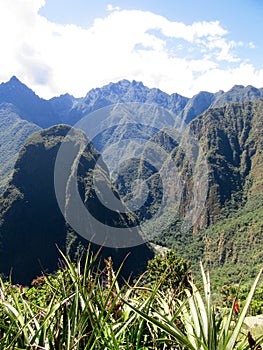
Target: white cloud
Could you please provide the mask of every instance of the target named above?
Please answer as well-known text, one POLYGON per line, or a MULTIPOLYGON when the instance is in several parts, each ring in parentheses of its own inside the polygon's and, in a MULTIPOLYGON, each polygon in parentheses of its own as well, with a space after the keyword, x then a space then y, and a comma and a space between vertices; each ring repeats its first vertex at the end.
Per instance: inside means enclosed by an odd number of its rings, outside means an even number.
POLYGON ((116 6, 115 7, 111 4, 108 4, 106 9, 108 10, 106 11, 115 11, 115 10, 119 11, 120 9, 120 7, 116 6))
POLYGON ((249 48, 253 49, 256 48, 255 44, 253 42, 249 42, 248 44, 249 48))
POLYGON ((73 25, 61 25, 51 22, 37 13, 44 4, 44 0, 0 0, 0 36, 1 44, 0 67, 0 80, 7 81, 12 75, 16 75, 41 96, 48 98, 52 96, 67 92, 77 96, 84 96, 91 88, 124 78, 142 81, 150 87, 157 87, 169 93, 176 92, 186 96, 191 96, 201 90, 216 91, 220 89, 229 89, 235 84, 249 84, 261 86, 263 71, 256 71, 251 64, 244 62, 237 56, 235 49, 242 44, 227 39, 227 32, 218 21, 210 22, 198 22, 188 25, 178 22, 173 22, 163 17, 150 12, 135 10, 131 11, 115 9, 112 5, 108 5, 109 13, 107 17, 95 19, 93 25, 86 29, 73 25), (168 46, 173 42, 173 48, 168 46), (183 57, 182 52, 188 53, 183 57))
POLYGON ((179 22, 171 22, 164 18, 160 17, 159 23, 160 23, 163 34, 169 37, 182 38, 188 41, 193 42, 198 38, 205 37, 214 37, 226 35, 227 31, 221 27, 219 21, 211 22, 195 22, 191 25, 187 25, 183 23, 179 22))

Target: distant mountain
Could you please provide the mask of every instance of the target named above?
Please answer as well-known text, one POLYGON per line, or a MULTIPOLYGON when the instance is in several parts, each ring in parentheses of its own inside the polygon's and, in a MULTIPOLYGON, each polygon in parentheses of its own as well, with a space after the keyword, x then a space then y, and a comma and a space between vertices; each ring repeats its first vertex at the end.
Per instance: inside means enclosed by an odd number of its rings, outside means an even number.
MULTIPOLYGON (((23 120, 41 127, 47 127, 61 123, 73 125, 87 115, 102 108, 119 103, 127 103, 134 102, 151 105, 155 105, 161 108, 164 108, 173 114, 175 118, 183 124, 187 124, 208 109, 216 107, 221 107, 231 102, 254 101, 263 97, 263 89, 257 89, 251 86, 235 86, 227 92, 220 91, 215 94, 203 91, 191 98, 187 98, 175 93, 170 95, 156 88, 150 89, 143 85, 141 82, 122 80, 116 83, 111 83, 101 88, 92 89, 82 98, 76 98, 68 94, 63 95, 47 100, 41 99, 30 89, 15 77, 12 77, 9 82, 0 84, 0 110, 2 104, 8 104, 17 117, 23 120)), ((2 159, 3 169, 0 175, 0 192, 3 187, 1 185, 7 182, 8 177, 13 164, 10 160, 17 158, 18 147, 12 147, 6 150, 4 145, 2 145, 2 159)), ((6 144, 17 144, 12 133, 5 133, 6 144)), ((97 142, 96 147, 102 149, 104 142, 111 142, 111 140, 103 135, 97 142)), ((20 133, 22 141, 18 144, 20 145, 30 133, 29 128, 23 136, 23 127, 20 133)), ((2 118, 9 118, 9 111, 5 106, 1 113, 2 118)), ((122 127, 118 134, 124 135, 125 131, 122 127)), ((114 130, 115 139, 118 131, 114 130)), ((135 137, 138 130, 134 131, 135 137)), ((32 133, 36 130, 34 126, 32 133)))
POLYGON ((103 87, 90 90, 85 97, 77 100, 68 95, 66 95, 56 98, 51 99, 50 101, 53 107, 57 110, 56 107, 63 99, 63 112, 58 114, 63 122, 68 124, 73 125, 82 118, 92 112, 105 107, 119 103, 125 103, 134 102, 150 104, 154 104, 170 110, 176 115, 184 108, 189 98, 187 98, 175 93, 170 95, 156 88, 150 89, 140 82, 124 80, 122 80, 116 83, 111 83, 103 87))
POLYGON ((216 93, 211 93, 203 91, 189 99, 183 110, 179 114, 180 119, 186 124, 187 124, 192 120, 209 108, 222 107, 230 103, 235 102, 255 101, 259 99, 263 99, 263 88, 258 89, 249 85, 250 86, 245 87, 241 85, 237 85, 233 87, 233 88, 226 92, 222 91, 222 90, 216 93))
POLYGON ((258 89, 250 85, 249 85, 245 87, 241 85, 236 85, 227 92, 219 91, 219 92, 215 94, 215 98, 212 104, 211 103, 211 107, 221 107, 229 103, 234 102, 255 101, 259 99, 263 99, 263 88, 258 89))
MULTIPOLYGON (((78 246, 87 247, 89 242, 72 231, 66 223, 57 203, 54 186, 54 168, 56 156, 62 141, 70 128, 65 125, 59 125, 35 133, 31 135, 21 150, 15 165, 13 176, 7 189, 0 197, 0 240, 1 244, 0 261, 0 271, 6 275, 12 274, 12 281, 27 284, 42 271, 51 272, 57 268, 59 255, 56 244, 65 252, 68 251, 76 253, 78 246)), ((78 171, 78 184, 83 202, 99 220, 106 220, 110 225, 114 222, 124 226, 126 218, 117 213, 113 214, 100 204, 96 196, 92 183, 88 180, 98 158, 99 154, 89 142, 79 162, 78 171)), ((124 266, 123 275, 127 278, 133 271, 133 275, 143 271, 146 265, 147 260, 153 256, 152 251, 143 243, 142 245, 132 248, 103 248, 101 256, 107 257, 110 255, 114 258, 116 269, 127 254, 131 253, 124 266)), ((77 140, 83 140, 83 133, 76 130, 74 134, 77 140)), ((96 170, 107 175, 107 170, 97 166, 96 170)), ((97 251, 99 246, 92 244, 92 249, 97 251)), ((95 234, 92 224, 89 229, 95 234)), ((129 220, 134 220, 131 216, 129 220)), ((73 167, 70 171, 74 172, 73 167)))
POLYGON ((201 92, 189 99, 185 107, 184 108, 179 114, 181 120, 184 125, 188 124, 188 123, 206 110, 210 108, 212 104, 216 97, 216 94, 211 93, 207 92, 201 92))
POLYGON ((150 104, 155 104, 168 110, 181 118, 186 124, 209 108, 223 106, 231 102, 235 102, 254 101, 263 97, 263 88, 257 89, 251 86, 246 87, 238 85, 226 92, 220 91, 216 93, 201 92, 191 98, 184 97, 176 93, 168 94, 156 88, 149 88, 145 86, 141 82, 122 80, 116 83, 110 83, 100 88, 96 88, 89 91, 85 97, 79 98, 66 94, 46 100, 38 97, 32 90, 13 76, 8 82, 0 84, 0 103, 8 103, 13 105, 21 118, 34 123, 41 127, 48 127, 60 123, 66 123, 72 126, 83 117, 92 112, 113 104, 134 102, 150 104))
POLYGON ((0 84, 0 103, 6 102, 14 105, 17 111, 17 114, 23 119, 36 124, 41 127, 47 127, 59 123, 59 120, 56 112, 52 108, 51 104, 47 101, 43 99, 38 97, 35 93, 24 84, 18 80, 14 75, 7 83, 0 84))
POLYGON ((191 98, 184 97, 176 93, 168 94, 156 88, 151 89, 145 86, 141 82, 122 80, 116 83, 110 83, 100 88, 96 88, 89 91, 84 98, 76 98, 68 94, 63 95, 46 100, 38 97, 34 92, 14 76, 8 82, 0 84, 0 103, 6 103, 13 104, 21 118, 34 123, 41 127, 46 127, 61 123, 72 125, 88 114, 101 108, 118 103, 125 103, 134 102, 151 104, 155 104, 168 110, 181 118, 186 124, 210 107, 220 107, 232 102, 254 101, 263 97, 263 89, 257 89, 251 86, 244 87, 239 85, 226 92, 220 91, 215 94, 203 91, 199 93, 191 98))
POLYGON ((41 99, 30 89, 15 77, 12 77, 9 82, 0 84, 0 110, 2 122, 0 121, 2 127, 1 134, 4 140, 1 144, 2 153, 1 157, 0 192, 2 191, 7 183, 20 147, 29 135, 40 128, 52 126, 61 122, 66 124, 73 125, 86 115, 101 108, 121 102, 133 102, 152 103, 159 104, 176 112, 183 108, 188 99, 177 94, 169 95, 157 89, 150 89, 144 86, 142 83, 132 82, 125 80, 115 84, 112 83, 100 89, 93 89, 83 98, 75 98, 68 94, 63 95, 47 100, 41 99), (16 134, 10 131, 11 129, 16 130, 18 119, 23 124, 27 125, 27 129, 23 128, 16 134), (8 129, 7 131, 6 120, 8 120, 8 129), (12 118, 15 112, 16 118, 12 118))
MULTIPOLYGON (((118 145, 133 137, 157 143, 176 161, 178 171, 181 177, 182 193, 178 216, 173 217, 173 221, 156 240, 157 243, 175 247, 179 252, 197 262, 202 257, 217 271, 225 271, 225 267, 232 271, 229 264, 233 263, 245 267, 245 250, 250 249, 255 257, 262 260, 259 250, 262 234, 262 132, 263 88, 257 89, 251 86, 246 87, 238 85, 226 92, 221 91, 214 93, 203 91, 189 99, 177 94, 167 94, 158 89, 150 89, 139 82, 124 80, 91 90, 83 98, 76 98, 67 94, 47 100, 41 99, 14 76, 9 82, 0 84, 0 148, 1 152, 0 191, 4 189, 11 177, 12 167, 18 157, 13 178, 8 188, 1 198, 0 208, 6 229, 13 233, 12 224, 23 220, 25 194, 30 189, 29 178, 35 192, 42 198, 29 166, 31 157, 35 168, 40 167, 45 175, 46 160, 40 165, 40 159, 46 154, 49 160, 55 155, 47 145, 54 142, 57 148, 62 136, 44 136, 31 137, 18 156, 19 149, 28 136, 41 128, 62 123, 73 125, 84 117, 92 113, 86 129, 91 129, 99 123, 105 128, 96 135, 93 141, 96 149, 101 153, 107 146, 114 145, 107 159, 114 163, 119 153, 118 145), (209 170, 207 200, 200 217, 195 223, 192 232, 180 232, 180 226, 185 212, 189 209, 192 194, 191 169, 185 160, 185 156, 175 140, 165 133, 159 125, 172 127, 176 125, 189 125, 196 138, 203 146, 209 170), (137 102, 137 106, 152 106, 169 112, 155 116, 145 112, 143 124, 140 119, 140 113, 130 113, 124 106, 131 102, 137 102), (25 192, 14 182, 18 173, 21 183, 26 182, 25 192), (109 112, 117 105, 124 110, 116 116, 109 112), (21 160, 29 165, 20 168, 21 160), (100 109, 108 112, 99 114, 100 109), (20 199, 23 206, 17 204, 20 199)), ((138 218, 154 214, 161 202, 162 188, 158 169, 149 166, 143 159, 147 154, 147 148, 138 149, 132 144, 126 148, 132 159, 122 165, 119 175, 115 180, 115 185, 124 200, 130 200, 132 191, 131 184, 135 176, 140 180, 149 177, 148 185, 151 194, 141 212, 136 212, 138 218)), ((55 240, 63 245, 69 230, 61 217, 63 235, 55 240)), ((85 198, 85 180, 80 180, 80 188, 85 198)), ((43 184, 51 177, 51 169, 50 174, 43 178, 37 173, 43 184)), ((51 201, 52 212, 56 212, 57 206, 51 201)), ((167 178, 167 184, 173 186, 173 178, 167 178)), ((48 193, 54 183, 50 179, 48 193)), ((33 227, 36 232, 38 227, 36 221, 33 227)), ((50 132, 56 134, 56 125, 50 132)), ((63 134, 61 125, 58 129, 63 134)), ((48 163, 51 168, 55 163, 48 163)), ((55 234, 50 225, 49 230, 55 234)), ((37 217, 35 213, 29 217, 37 217)))
POLYGON ((0 192, 5 188, 9 181, 11 176, 18 153, 20 149, 23 145, 27 138, 35 131, 40 130, 39 126, 24 119, 21 119, 16 108, 11 104, 5 103, 1 103, 0 106, 0 169, 0 192))

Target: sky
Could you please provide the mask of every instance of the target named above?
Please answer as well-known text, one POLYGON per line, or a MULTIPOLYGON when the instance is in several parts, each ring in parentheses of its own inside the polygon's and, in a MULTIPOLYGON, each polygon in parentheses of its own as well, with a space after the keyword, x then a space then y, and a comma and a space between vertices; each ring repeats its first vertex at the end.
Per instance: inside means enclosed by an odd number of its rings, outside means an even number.
POLYGON ((227 91, 237 84, 246 86, 252 85, 258 88, 263 87, 263 0, 132 0, 97 0, 0 0, 0 82, 6 82, 14 75, 36 92, 39 96, 47 99, 67 93, 77 97, 84 97, 89 90, 123 79, 141 81, 150 88, 156 87, 168 93, 178 93, 187 97, 191 97, 201 91, 216 92, 220 90, 227 91))

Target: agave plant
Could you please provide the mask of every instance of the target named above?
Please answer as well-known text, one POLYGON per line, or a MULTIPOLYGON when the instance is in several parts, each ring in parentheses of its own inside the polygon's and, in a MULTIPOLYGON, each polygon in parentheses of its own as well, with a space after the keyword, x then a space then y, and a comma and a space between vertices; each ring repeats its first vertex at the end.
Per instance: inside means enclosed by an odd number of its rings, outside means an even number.
POLYGON ((242 349, 246 348, 245 344, 246 337, 241 335, 242 326, 254 293, 262 273, 262 268, 260 271, 248 295, 242 311, 237 320, 233 321, 233 306, 230 310, 228 315, 226 315, 218 322, 215 316, 215 311, 211 303, 211 293, 209 273, 205 274, 202 264, 201 265, 201 270, 203 278, 204 290, 204 300, 202 297, 200 292, 192 282, 193 293, 191 293, 186 289, 187 298, 187 307, 185 304, 182 309, 182 318, 188 337, 195 349, 206 350, 223 350, 242 349))
POLYGON ((120 288, 117 281, 121 268, 115 273, 111 259, 105 259, 104 282, 100 270, 94 271, 94 263, 97 258, 88 251, 83 269, 79 261, 75 263, 61 253, 63 257, 65 266, 54 276, 48 276, 38 280, 35 287, 22 291, 18 288, 13 288, 11 283, 4 283, 0 280, 1 285, 0 294, 0 349, 84 350, 100 350, 104 349, 121 350, 135 349, 140 350, 180 350, 184 349, 217 350, 247 349, 248 347, 241 333, 242 324, 262 272, 262 269, 256 279, 247 298, 246 303, 237 321, 233 324, 232 311, 218 323, 215 318, 211 299, 209 274, 205 274, 201 264, 204 286, 203 294, 191 281, 191 288, 185 291, 186 295, 185 301, 176 298, 159 287, 167 277, 165 273, 152 288, 141 283, 142 275, 133 286, 127 284, 120 288))
POLYGON ((94 270, 94 263, 97 258, 88 251, 83 268, 79 261, 75 264, 61 252, 65 267, 53 276, 48 276, 38 280, 37 286, 21 292, 18 288, 13 288, 11 283, 4 284, 1 280, 0 309, 0 349, 15 349, 70 350, 133 349, 147 349, 143 346, 152 342, 150 331, 147 327, 145 320, 122 302, 123 298, 135 304, 135 300, 142 304, 142 310, 146 312, 148 306, 144 302, 144 295, 149 293, 139 286, 140 278, 132 288, 127 284, 120 288, 117 281, 121 268, 114 273, 111 259, 105 260, 106 267, 104 281, 102 277, 103 271, 94 270))
MULTIPOLYGON (((242 311, 236 321, 233 321, 232 308, 228 314, 218 321, 215 316, 215 311, 211 301, 211 294, 209 273, 205 273, 201 262, 201 270, 203 279, 204 291, 204 296, 193 282, 190 282, 192 290, 185 289, 187 299, 183 302, 179 300, 174 301, 174 310, 171 314, 171 302, 166 301, 168 296, 163 296, 159 303, 158 309, 149 298, 152 306, 147 313, 137 306, 127 303, 130 307, 149 323, 162 331, 162 338, 157 341, 161 342, 166 341, 176 349, 207 350, 230 350, 235 349, 244 350, 249 348, 245 334, 242 334, 242 326, 254 293, 261 276, 263 268, 260 270, 251 288, 242 311)), ((158 298, 158 294, 154 291, 156 298, 158 298)), ((258 341, 262 340, 262 337, 256 340, 258 341)))

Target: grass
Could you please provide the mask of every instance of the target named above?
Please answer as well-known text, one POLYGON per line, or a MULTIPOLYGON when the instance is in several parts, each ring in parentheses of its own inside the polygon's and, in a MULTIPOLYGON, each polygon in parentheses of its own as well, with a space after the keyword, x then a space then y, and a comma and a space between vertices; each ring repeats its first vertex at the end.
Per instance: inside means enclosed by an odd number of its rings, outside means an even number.
POLYGON ((238 320, 234 324, 231 309, 218 321, 215 317, 214 307, 211 302, 210 279, 201 266, 204 286, 200 291, 191 280, 191 288, 185 291, 185 298, 177 298, 168 292, 162 292, 161 286, 167 276, 166 274, 150 286, 142 283, 143 275, 132 286, 127 283, 120 287, 118 283, 119 270, 115 273, 113 269, 113 262, 109 259, 104 261, 105 269, 94 268, 97 256, 88 251, 83 265, 80 261, 73 263, 70 259, 63 255, 63 267, 53 276, 44 276, 33 281, 32 287, 21 290, 9 282, 5 283, 1 280, 0 309, 0 349, 84 350, 121 349, 149 350, 182 349, 219 350, 248 349, 246 334, 241 333, 243 322, 262 272, 260 271, 252 286, 238 320))

